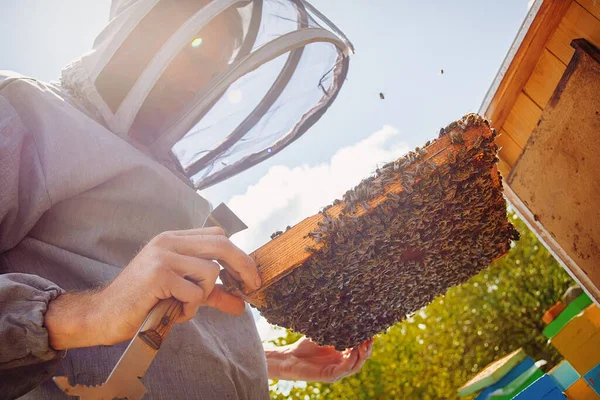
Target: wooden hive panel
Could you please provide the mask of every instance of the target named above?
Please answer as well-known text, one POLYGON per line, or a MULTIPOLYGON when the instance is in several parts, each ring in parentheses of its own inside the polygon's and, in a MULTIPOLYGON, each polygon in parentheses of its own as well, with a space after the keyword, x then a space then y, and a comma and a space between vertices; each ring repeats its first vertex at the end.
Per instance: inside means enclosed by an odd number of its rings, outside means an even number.
POLYGON ((525 86, 523 92, 536 103, 539 108, 543 109, 546 105, 566 69, 566 65, 552 53, 545 48, 531 76, 525 86))
POLYGON ((577 0, 577 3, 580 5, 596 18, 600 21, 600 2, 597 0, 577 0))
POLYGON ((504 124, 502 129, 522 148, 526 145, 528 139, 531 133, 537 124, 542 111, 542 109, 528 96, 525 93, 521 92, 516 101, 504 124))
POLYGON ((501 163, 499 163, 499 168, 503 175, 507 176, 511 169, 515 164, 519 156, 522 151, 522 147, 513 139, 511 135, 506 132, 505 130, 501 130, 499 135, 496 140, 496 143, 500 146, 499 155, 501 159, 501 163))
POLYGON ((546 45, 547 49, 559 58, 565 65, 569 63, 574 53, 574 49, 570 45, 573 39, 584 38, 597 47, 600 47, 600 20, 583 7, 578 2, 573 1, 554 33, 546 45))
POLYGON ((563 23, 563 18, 574 2, 570 0, 545 0, 542 4, 528 29, 502 79, 490 103, 485 112, 487 117, 491 119, 492 126, 503 134, 497 141, 502 149, 500 153, 501 162, 499 168, 505 176, 509 173, 527 141, 548 98, 554 90, 554 85, 560 77, 560 67, 557 62, 566 65, 548 49, 548 43, 551 38, 556 35, 557 27, 563 23))
POLYGON ((547 44, 549 38, 553 35, 571 3, 571 0, 545 0, 541 6, 535 18, 531 24, 502 79, 486 111, 486 117, 490 119, 493 127, 498 130, 502 128, 508 115, 511 111, 514 104, 535 68, 547 44))

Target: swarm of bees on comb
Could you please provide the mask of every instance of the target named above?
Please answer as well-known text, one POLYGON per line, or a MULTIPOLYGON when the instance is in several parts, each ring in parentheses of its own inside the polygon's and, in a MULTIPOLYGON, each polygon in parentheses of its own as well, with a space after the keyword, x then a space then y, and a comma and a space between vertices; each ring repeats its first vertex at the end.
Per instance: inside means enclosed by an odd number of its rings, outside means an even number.
POLYGON ((497 133, 489 128, 489 122, 476 114, 470 114, 440 130, 439 137, 449 135, 448 145, 444 147, 444 162, 434 163, 428 142, 423 149, 417 148, 396 161, 388 163, 343 196, 343 201, 335 200, 334 205, 343 203, 343 211, 334 217, 328 215, 329 206, 322 211, 323 218, 317 229, 308 234, 320 248, 308 248, 313 254, 299 267, 264 290, 267 305, 258 309, 270 323, 302 333, 321 345, 330 345, 340 350, 356 346, 423 307, 452 286, 463 283, 510 250, 511 240, 518 240, 518 233, 507 218, 506 203, 502 193, 501 178, 496 168, 498 146, 493 142, 497 133), (478 136, 466 146, 462 132, 480 127, 490 134, 478 136), (403 190, 395 192, 385 191, 388 186, 399 182, 403 190), (372 208, 368 202, 384 195, 384 200, 372 208), (357 216, 357 209, 367 210, 357 216))

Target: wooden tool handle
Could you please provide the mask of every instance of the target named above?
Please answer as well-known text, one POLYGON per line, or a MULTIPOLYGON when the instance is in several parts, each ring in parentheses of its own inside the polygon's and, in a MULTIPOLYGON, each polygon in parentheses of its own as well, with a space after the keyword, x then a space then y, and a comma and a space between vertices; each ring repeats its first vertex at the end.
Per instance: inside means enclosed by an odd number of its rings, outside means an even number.
POLYGON ((183 311, 183 304, 174 298, 169 298, 171 299, 162 300, 152 309, 143 324, 138 333, 139 337, 156 350, 160 349, 162 343, 183 311))

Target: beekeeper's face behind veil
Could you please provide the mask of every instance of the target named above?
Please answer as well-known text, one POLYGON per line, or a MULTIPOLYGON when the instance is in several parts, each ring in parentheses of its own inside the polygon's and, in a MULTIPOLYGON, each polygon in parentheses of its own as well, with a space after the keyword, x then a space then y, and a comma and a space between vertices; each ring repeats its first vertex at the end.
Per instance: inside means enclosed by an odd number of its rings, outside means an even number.
POLYGON ((346 76, 351 44, 335 26, 304 0, 112 0, 110 23, 97 38, 93 50, 64 69, 61 81, 63 87, 96 111, 110 129, 152 157, 184 174, 199 188, 206 187, 242 171, 278 152, 300 136, 317 121, 335 98, 346 76))

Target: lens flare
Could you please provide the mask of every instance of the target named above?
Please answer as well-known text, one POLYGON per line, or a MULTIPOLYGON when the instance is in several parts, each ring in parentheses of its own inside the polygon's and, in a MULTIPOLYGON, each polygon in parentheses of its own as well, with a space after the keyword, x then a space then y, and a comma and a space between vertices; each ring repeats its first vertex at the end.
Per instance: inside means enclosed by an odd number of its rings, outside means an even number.
POLYGON ((197 37, 192 40, 191 45, 193 48, 197 48, 198 47, 202 44, 203 40, 202 38, 198 37, 197 37))
POLYGON ((241 102, 243 97, 243 95, 241 91, 237 89, 228 92, 227 97, 229 102, 233 104, 237 104, 241 102))

